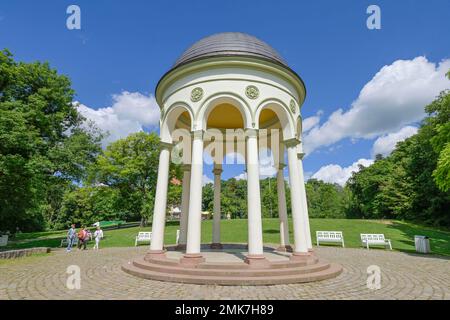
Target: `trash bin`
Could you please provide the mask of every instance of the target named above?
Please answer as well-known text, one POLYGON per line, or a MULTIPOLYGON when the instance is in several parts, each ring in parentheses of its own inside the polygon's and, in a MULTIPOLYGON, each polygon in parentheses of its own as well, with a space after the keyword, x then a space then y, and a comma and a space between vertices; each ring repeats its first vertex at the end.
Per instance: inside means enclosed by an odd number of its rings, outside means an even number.
POLYGON ((416 235, 415 238, 415 246, 416 252, 423 253, 430 253, 430 247, 429 238, 426 236, 422 236, 416 235))

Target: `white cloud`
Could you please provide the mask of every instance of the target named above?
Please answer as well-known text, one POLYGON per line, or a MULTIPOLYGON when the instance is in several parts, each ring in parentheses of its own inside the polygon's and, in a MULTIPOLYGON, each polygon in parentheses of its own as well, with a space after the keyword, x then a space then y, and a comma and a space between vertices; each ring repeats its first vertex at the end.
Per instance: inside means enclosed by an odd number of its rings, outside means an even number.
POLYGON ((206 175, 204 173, 202 180, 202 186, 204 186, 210 183, 214 183, 214 181, 206 175))
POLYGON ((302 123, 302 127, 303 133, 305 133, 307 132, 311 129, 319 124, 320 120, 320 116, 318 115, 310 117, 309 117, 303 120, 302 123))
POLYGON ((132 92, 124 91, 120 94, 116 94, 112 96, 113 100, 113 105, 109 107, 94 109, 82 104, 78 104, 78 111, 89 120, 93 121, 99 129, 110 134, 101 142, 104 147, 108 144, 119 139, 123 138, 132 133, 143 131, 144 128, 151 128, 159 125, 160 111, 155 99, 152 95, 147 96, 137 92, 132 92))
MULTIPOLYGON (((404 126, 421 120, 425 116, 424 107, 432 101, 441 91, 450 87, 450 83, 444 75, 450 67, 450 60, 445 60, 438 64, 429 61, 424 57, 417 57, 411 60, 398 60, 391 64, 383 67, 363 88, 358 97, 352 104, 349 110, 338 109, 330 115, 326 122, 310 129, 304 136, 305 143, 304 148, 306 153, 310 153, 319 147, 331 145, 345 138, 364 138, 368 139, 397 130, 404 126)), ((311 125, 315 119, 311 119, 307 125, 311 125)))
POLYGON ((347 181, 351 176, 352 172, 359 172, 359 165, 362 165, 366 167, 370 166, 374 161, 370 159, 359 159, 358 161, 347 167, 342 167, 338 165, 334 164, 324 166, 319 169, 312 177, 312 178, 326 182, 331 183, 336 183, 342 186, 344 186, 347 181))
POLYGON ((274 161, 272 152, 270 149, 262 148, 259 153, 259 169, 260 179, 264 179, 268 177, 273 177, 276 173, 277 171, 274 166, 274 161))
POLYGON ((247 176, 246 172, 244 172, 240 174, 239 175, 234 177, 236 180, 247 180, 247 176))
POLYGON ((381 136, 374 143, 372 150, 372 155, 373 157, 378 154, 385 156, 389 155, 394 149, 397 143, 404 140, 413 135, 417 133, 418 128, 411 126, 407 126, 396 132, 381 136))

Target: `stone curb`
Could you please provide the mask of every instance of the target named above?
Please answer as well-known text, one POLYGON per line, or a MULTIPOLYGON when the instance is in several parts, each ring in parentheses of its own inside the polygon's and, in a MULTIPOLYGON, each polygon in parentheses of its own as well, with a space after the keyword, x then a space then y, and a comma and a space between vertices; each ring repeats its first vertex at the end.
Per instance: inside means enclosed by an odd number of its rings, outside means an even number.
POLYGON ((47 247, 40 247, 36 248, 32 248, 15 250, 13 250, 0 252, 0 259, 13 259, 31 255, 34 254, 45 253, 49 253, 51 252, 51 248, 47 247))

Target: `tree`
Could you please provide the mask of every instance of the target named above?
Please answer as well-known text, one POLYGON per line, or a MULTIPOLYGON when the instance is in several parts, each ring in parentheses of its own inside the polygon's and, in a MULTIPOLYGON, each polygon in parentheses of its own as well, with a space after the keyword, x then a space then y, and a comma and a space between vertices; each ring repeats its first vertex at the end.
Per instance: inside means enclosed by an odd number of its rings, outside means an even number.
MULTIPOLYGON (((438 155, 438 160, 436 168, 433 172, 434 180, 441 191, 450 191, 450 91, 449 90, 442 92, 438 98, 425 108, 430 115, 426 120, 426 126, 432 127, 434 131, 434 135, 430 141, 434 150, 438 155)), ((448 74, 450 78, 450 72, 448 74)))
POLYGON ((450 207, 449 176, 450 168, 449 163, 450 125, 450 93, 447 91, 442 93, 436 100, 426 107, 428 115, 423 121, 416 135, 398 143, 392 153, 386 158, 377 158, 373 165, 353 174, 346 184, 351 191, 351 203, 348 209, 348 215, 353 217, 374 218, 391 218, 422 222, 438 226, 450 226, 450 207))
POLYGON ((98 221, 117 220, 121 220, 125 218, 125 214, 116 209, 119 201, 120 201, 118 190, 105 186, 88 186, 86 187, 76 188, 72 191, 65 193, 63 199, 61 206, 61 211, 56 220, 54 227, 57 229, 64 228, 67 224, 67 220, 78 225, 91 225, 98 221))
POLYGON ((306 188, 309 216, 313 218, 345 218, 345 197, 344 190, 340 185, 328 183, 314 179, 309 179, 306 184, 306 188))
MULTIPOLYGON (((140 219, 142 226, 152 216, 154 197, 158 172, 158 166, 160 149, 159 136, 155 133, 138 132, 116 141, 107 146, 106 150, 98 156, 95 165, 93 165, 90 171, 89 182, 92 184, 102 184, 118 190, 120 201, 117 209, 126 213, 128 219, 140 219)), ((178 175, 180 171, 179 167, 171 163, 171 177, 178 175)))
POLYGON ((101 136, 98 131, 86 125, 73 102, 74 93, 67 77, 60 75, 46 63, 18 63, 14 61, 10 52, 6 50, 0 52, 0 229, 14 231, 18 228, 24 231, 31 231, 43 228, 53 222, 45 220, 55 216, 59 211, 59 206, 63 193, 53 191, 69 188, 71 184, 81 181, 85 173, 85 169, 95 158, 100 149, 99 143, 101 136))

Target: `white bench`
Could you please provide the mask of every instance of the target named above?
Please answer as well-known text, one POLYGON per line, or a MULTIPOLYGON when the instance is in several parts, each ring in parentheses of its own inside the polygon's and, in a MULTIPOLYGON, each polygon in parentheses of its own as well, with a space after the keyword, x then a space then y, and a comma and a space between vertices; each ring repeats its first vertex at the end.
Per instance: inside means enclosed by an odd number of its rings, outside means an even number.
POLYGON ((360 234, 362 243, 362 245, 369 249, 369 245, 382 245, 386 247, 389 246, 390 250, 392 250, 392 247, 390 239, 385 239, 385 238, 384 234, 360 234))
POLYGON ((0 246, 7 246, 8 240, 8 235, 0 235, 0 246))
POLYGON ((176 243, 178 246, 179 242, 180 232, 179 228, 176 232, 176 243))
POLYGON ((319 246, 320 242, 326 242, 341 243, 343 248, 344 246, 345 248, 343 233, 340 231, 316 231, 316 238, 317 246, 319 246))
MULTIPOLYGON (((60 247, 67 246, 68 244, 68 239, 66 238, 62 239, 61 242, 60 247)), ((73 244, 75 247, 78 243, 78 237, 75 237, 73 243, 73 244)))
POLYGON ((137 236, 136 237, 135 242, 135 246, 139 245, 138 244, 138 242, 151 242, 152 234, 152 232, 139 232, 137 236))

